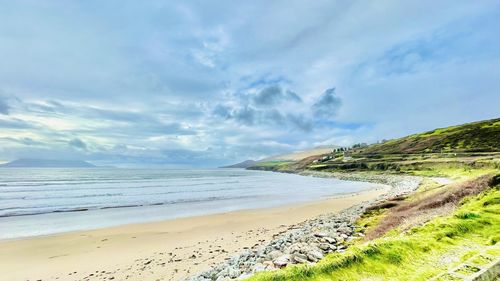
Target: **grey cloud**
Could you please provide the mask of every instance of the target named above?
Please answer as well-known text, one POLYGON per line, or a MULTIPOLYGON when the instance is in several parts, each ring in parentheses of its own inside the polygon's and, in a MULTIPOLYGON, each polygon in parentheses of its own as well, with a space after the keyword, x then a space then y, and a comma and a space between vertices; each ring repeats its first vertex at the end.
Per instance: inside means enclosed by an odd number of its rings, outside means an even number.
POLYGON ((254 104, 258 106, 275 106, 283 102, 289 101, 296 102, 302 102, 302 100, 295 92, 288 90, 284 91, 281 86, 277 85, 273 85, 267 87, 263 89, 257 94, 252 99, 254 104))
POLYGON ((310 119, 303 115, 299 115, 289 114, 286 119, 295 127, 300 129, 301 130, 306 131, 310 131, 313 129, 313 125, 310 119))
POLYGON ((249 125, 253 125, 255 122, 256 114, 256 110, 249 106, 248 105, 244 107, 234 108, 230 106, 221 104, 217 104, 212 111, 212 113, 215 117, 225 119, 232 119, 242 124, 249 125))
POLYGON ((85 142, 78 138, 74 138, 68 142, 69 145, 76 148, 86 150, 87 148, 87 146, 85 142))
POLYGON ((0 96, 0 114, 7 115, 9 114, 10 107, 9 106, 3 97, 0 96))
POLYGON ((232 117, 231 110, 231 108, 227 106, 219 104, 217 104, 213 110, 212 113, 216 116, 226 119, 228 119, 232 117))
POLYGON ((290 100, 297 102, 302 102, 302 100, 295 92, 288 90, 286 92, 286 98, 288 98, 290 100))
MULTIPOLYGON (((274 84, 263 88, 257 93, 241 93, 232 96, 231 103, 226 104, 220 103, 215 105, 212 111, 213 116, 227 120, 232 120, 238 124, 256 127, 260 126, 278 128, 285 131, 295 130, 304 131, 309 131, 313 129, 313 123, 307 111, 307 106, 301 106, 302 100, 298 94, 293 91, 284 88, 278 84, 274 84)), ((260 85, 252 81, 254 87, 260 85)), ((279 80, 286 80, 284 77, 279 80)), ((266 81, 261 84, 268 84, 266 81)))
POLYGON ((312 108, 316 117, 324 118, 326 119, 330 119, 336 115, 338 110, 342 104, 341 99, 335 95, 335 88, 330 88, 325 91, 319 99, 313 104, 312 108))
POLYGON ((258 117, 257 114, 256 110, 248 106, 242 108, 234 110, 232 116, 235 120, 246 125, 253 125, 257 122, 256 118, 258 117))
POLYGON ((223 105, 217 105, 213 111, 213 114, 217 117, 229 120, 233 120, 239 124, 250 126, 263 126, 278 127, 281 129, 298 129, 302 131, 310 131, 312 128, 312 123, 310 119, 304 115, 289 113, 284 113, 274 108, 257 109, 250 106, 247 106, 239 108, 233 108, 223 105))
POLYGON ((285 115, 276 109, 271 109, 262 112, 262 122, 265 123, 280 125, 284 125, 286 119, 285 115))
POLYGON ((35 127, 31 124, 25 121, 18 119, 14 118, 12 119, 8 119, 6 120, 0 119, 0 128, 13 129, 30 129, 35 127))
POLYGON ((275 105, 279 102, 280 102, 283 97, 283 95, 281 87, 277 86, 269 86, 260 91, 253 99, 253 102, 257 105, 261 105, 266 106, 271 105, 275 105))
POLYGON ((31 139, 33 138, 26 137, 22 138, 4 137, 5 138, 0 138, 0 140, 16 143, 30 146, 33 145, 41 145, 44 143, 31 139))

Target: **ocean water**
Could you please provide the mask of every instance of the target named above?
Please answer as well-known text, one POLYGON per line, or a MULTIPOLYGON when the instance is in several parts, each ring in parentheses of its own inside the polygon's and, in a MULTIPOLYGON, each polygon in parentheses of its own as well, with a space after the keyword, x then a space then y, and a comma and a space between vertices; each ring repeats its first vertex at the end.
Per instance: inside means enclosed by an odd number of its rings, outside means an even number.
POLYGON ((271 207, 326 198, 345 193, 356 192, 376 187, 374 184, 308 177, 290 174, 234 169, 180 170, 154 169, 120 169, 86 168, 82 169, 68 168, 2 168, 0 172, 0 239, 15 238, 58 233, 63 232, 161 220, 247 209, 271 207))

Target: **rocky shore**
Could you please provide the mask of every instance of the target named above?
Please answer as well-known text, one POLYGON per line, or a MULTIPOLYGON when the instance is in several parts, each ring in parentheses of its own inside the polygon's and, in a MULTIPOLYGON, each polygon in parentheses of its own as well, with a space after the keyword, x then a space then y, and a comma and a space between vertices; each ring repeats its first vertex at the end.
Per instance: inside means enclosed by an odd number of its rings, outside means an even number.
POLYGON ((376 199, 359 204, 337 213, 326 214, 290 227, 285 231, 276 234, 273 240, 264 245, 257 245, 231 258, 225 262, 195 276, 185 279, 191 281, 210 281, 239 280, 249 277, 257 272, 280 269, 292 264, 310 264, 318 262, 324 255, 334 252, 342 252, 346 250, 349 241, 365 235, 361 232, 356 232, 355 222, 364 212, 367 208, 382 200, 412 192, 418 187, 421 181, 420 177, 410 176, 361 173, 339 173, 311 172, 307 171, 299 174, 306 176, 329 177, 345 180, 361 181, 390 185, 390 191, 376 199))

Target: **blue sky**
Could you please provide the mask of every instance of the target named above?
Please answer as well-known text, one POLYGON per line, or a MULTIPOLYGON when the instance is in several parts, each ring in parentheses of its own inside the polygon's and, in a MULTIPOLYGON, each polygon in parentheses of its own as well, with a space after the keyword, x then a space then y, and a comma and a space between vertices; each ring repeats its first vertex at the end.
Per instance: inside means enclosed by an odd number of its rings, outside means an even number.
POLYGON ((171 167, 213 166, 326 144, 348 145, 358 142, 373 142, 449 125, 499 117, 500 87, 500 1, 158 1, 0 1, 0 162, 21 158, 49 158, 84 159, 99 164, 131 166, 140 165, 159 165, 171 167))

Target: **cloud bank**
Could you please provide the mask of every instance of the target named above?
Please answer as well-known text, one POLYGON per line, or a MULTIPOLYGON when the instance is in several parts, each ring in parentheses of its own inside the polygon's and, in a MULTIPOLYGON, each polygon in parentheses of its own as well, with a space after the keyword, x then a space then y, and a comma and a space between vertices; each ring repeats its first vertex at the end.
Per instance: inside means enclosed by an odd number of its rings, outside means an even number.
POLYGON ((500 78, 500 4, 496 1, 423 1, 371 3, 364 1, 339 2, 335 1, 254 1, 245 3, 230 1, 211 3, 200 1, 147 1, 89 1, 0 1, 0 162, 23 157, 73 158, 113 165, 158 165, 172 167, 215 166, 252 158, 325 144, 348 145, 357 142, 372 142, 435 128, 472 121, 498 117, 500 78))

